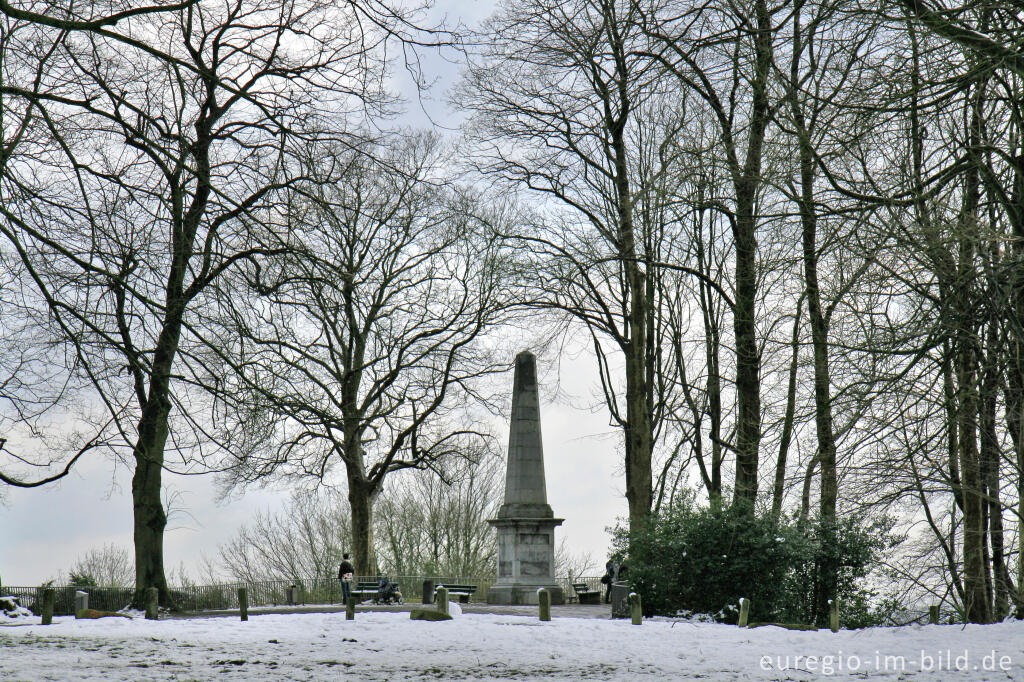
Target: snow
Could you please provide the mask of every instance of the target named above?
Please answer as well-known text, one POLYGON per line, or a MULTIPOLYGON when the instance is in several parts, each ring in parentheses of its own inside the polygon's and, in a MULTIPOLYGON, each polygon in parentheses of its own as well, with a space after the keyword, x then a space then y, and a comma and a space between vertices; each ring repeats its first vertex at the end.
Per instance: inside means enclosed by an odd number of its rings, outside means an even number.
POLYGON ((0 624, 15 622, 24 622, 28 619, 33 617, 31 611, 21 606, 18 598, 12 595, 0 596, 0 624))
POLYGON ((35 616, 28 625, 0 625, 0 679, 45 680, 287 679, 292 680, 492 679, 513 680, 561 679, 627 680, 640 679, 817 679, 827 676, 837 679, 992 680, 1024 679, 1024 623, 1016 622, 984 626, 916 626, 845 631, 796 632, 773 627, 749 628, 657 618, 634 627, 628 620, 558 617, 556 608, 552 622, 540 622, 535 616, 465 613, 455 620, 442 622, 411 621, 406 612, 358 612, 355 621, 346 621, 344 613, 260 614, 243 623, 235 617, 149 620, 114 618, 87 621, 61 616, 50 626, 40 626, 35 616))

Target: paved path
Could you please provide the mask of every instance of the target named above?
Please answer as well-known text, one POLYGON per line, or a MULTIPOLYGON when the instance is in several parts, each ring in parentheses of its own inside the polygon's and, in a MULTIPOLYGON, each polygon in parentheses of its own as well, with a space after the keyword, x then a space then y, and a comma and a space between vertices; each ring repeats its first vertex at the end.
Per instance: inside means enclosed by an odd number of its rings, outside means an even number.
MULTIPOLYGON (((340 613, 346 611, 342 604, 317 604, 288 606, 254 607, 247 610, 250 616, 269 614, 327 613, 340 613)), ((593 605, 568 604, 551 606, 553 617, 589 618, 610 619, 610 605, 605 604, 593 605)), ((491 605, 482 603, 466 603, 459 605, 464 613, 504 614, 536 617, 538 613, 538 606, 520 606, 491 605)), ((377 605, 367 603, 357 606, 357 613, 372 611, 395 612, 408 612, 415 608, 425 608, 420 602, 407 601, 403 604, 395 605, 377 605)), ((166 617, 173 618, 239 617, 239 611, 235 609, 225 610, 179 613, 166 617)))

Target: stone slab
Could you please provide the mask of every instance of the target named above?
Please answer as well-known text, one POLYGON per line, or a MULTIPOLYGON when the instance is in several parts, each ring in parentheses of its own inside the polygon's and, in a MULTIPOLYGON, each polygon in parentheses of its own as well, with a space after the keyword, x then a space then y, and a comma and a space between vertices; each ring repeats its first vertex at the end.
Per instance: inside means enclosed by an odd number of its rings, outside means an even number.
POLYGON ((530 584, 524 583, 500 584, 496 583, 488 589, 487 600, 489 605, 537 605, 539 601, 537 590, 543 587, 549 591, 552 605, 565 605, 565 597, 563 589, 558 584, 530 584))
POLYGON ((419 609, 415 608, 410 611, 410 620, 439 621, 453 620, 453 616, 434 609, 419 609))

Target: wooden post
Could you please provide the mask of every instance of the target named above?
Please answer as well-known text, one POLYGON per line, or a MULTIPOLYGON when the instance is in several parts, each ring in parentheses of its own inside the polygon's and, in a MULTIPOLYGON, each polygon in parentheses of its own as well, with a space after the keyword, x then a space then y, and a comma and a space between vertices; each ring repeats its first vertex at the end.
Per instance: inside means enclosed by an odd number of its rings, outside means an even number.
POLYGON ((150 587, 146 589, 145 614, 145 618, 149 620, 158 620, 158 598, 159 592, 157 587, 150 587))
POLYGON ((551 599, 550 592, 545 588, 540 588, 538 591, 539 621, 551 621, 551 599))
POLYGON ((838 605, 836 600, 828 600, 830 610, 829 611, 830 630, 834 633, 839 632, 839 618, 838 605))
POLYGON ((740 612, 738 624, 739 627, 747 627, 749 616, 750 600, 744 597, 740 597, 740 612))
POLYGON ((631 612, 631 621, 633 625, 642 625, 642 612, 641 599, 639 594, 635 592, 631 592, 629 597, 631 612))
POLYGON ((439 586, 436 591, 437 610, 448 615, 449 610, 448 601, 448 592, 447 588, 443 586, 439 586))
POLYGON ((935 625, 939 624, 939 605, 936 604, 929 607, 929 623, 935 625))
POLYGON ((247 588, 241 586, 238 590, 238 601, 241 621, 248 621, 248 609, 247 588))
POLYGON ((355 615, 356 599, 354 595, 350 593, 346 601, 346 620, 355 620, 355 615))
POLYGON ((48 625, 52 624, 53 613, 55 602, 55 592, 53 588, 45 588, 43 594, 41 618, 41 625, 48 625))

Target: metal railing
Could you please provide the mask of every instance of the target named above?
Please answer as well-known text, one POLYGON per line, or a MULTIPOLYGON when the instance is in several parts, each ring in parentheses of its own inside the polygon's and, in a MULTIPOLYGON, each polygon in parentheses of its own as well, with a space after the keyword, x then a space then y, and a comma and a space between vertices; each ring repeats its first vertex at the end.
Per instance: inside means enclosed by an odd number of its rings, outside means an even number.
MULTIPOLYGON (((74 615, 75 592, 82 591, 89 593, 89 608, 106 611, 117 611, 129 605, 134 593, 134 588, 107 588, 66 586, 49 586, 55 593, 54 615, 74 615)), ((41 607, 44 587, 15 587, 3 586, 0 590, 0 596, 16 596, 21 605, 38 615, 41 607)))
MULTIPOLYGON (((281 605, 341 604, 341 582, 334 576, 296 579, 210 585, 171 586, 170 591, 177 609, 192 612, 238 609, 238 588, 246 586, 249 608, 281 605), (288 601, 291 586, 296 587, 293 601, 288 601)), ((73 615, 75 591, 86 591, 89 595, 89 608, 116 612, 130 605, 135 588, 82 587, 66 586, 52 586, 55 591, 54 615, 73 615)), ((436 584, 475 584, 477 588, 469 602, 486 603, 488 590, 495 581, 494 577, 436 576, 393 576, 388 579, 397 584, 405 601, 420 601, 424 581, 431 580, 436 584)), ((2 586, 0 596, 17 596, 20 604, 38 614, 41 605, 44 587, 28 587, 2 586)), ((556 582, 562 587, 567 601, 575 601, 574 583, 586 583, 589 589, 603 589, 599 577, 577 577, 572 579, 559 577, 556 582)), ((355 581, 378 581, 378 576, 356 576, 355 581)))

